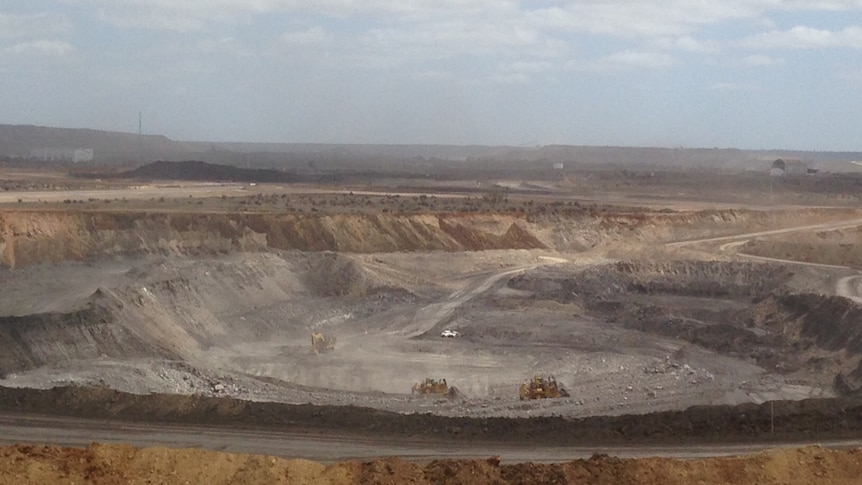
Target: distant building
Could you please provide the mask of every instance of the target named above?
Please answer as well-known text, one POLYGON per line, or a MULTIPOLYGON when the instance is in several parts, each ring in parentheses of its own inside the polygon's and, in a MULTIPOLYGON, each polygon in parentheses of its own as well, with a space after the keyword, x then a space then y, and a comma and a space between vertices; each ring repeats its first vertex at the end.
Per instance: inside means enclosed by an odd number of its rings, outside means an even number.
POLYGON ((553 165, 553 169, 556 170, 563 170, 564 166, 564 163, 554 163, 553 165))
POLYGON ((791 175, 803 175, 809 173, 809 171, 806 163, 801 160, 795 159, 790 159, 786 160, 782 159, 778 159, 774 161, 770 170, 770 175, 776 176, 791 175))
POLYGON ((92 161, 94 158, 94 149, 66 148, 38 148, 30 151, 30 158, 41 161, 49 161, 70 162, 75 163, 92 161))

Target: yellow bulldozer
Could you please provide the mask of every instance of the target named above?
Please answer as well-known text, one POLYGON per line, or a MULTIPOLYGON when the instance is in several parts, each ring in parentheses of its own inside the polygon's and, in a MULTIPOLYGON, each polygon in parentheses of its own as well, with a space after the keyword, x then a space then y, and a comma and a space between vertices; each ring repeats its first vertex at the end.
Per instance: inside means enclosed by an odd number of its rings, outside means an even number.
POLYGON ((412 386, 412 394, 420 394, 426 396, 444 396, 448 398, 453 398, 457 396, 458 392, 454 386, 450 387, 445 378, 440 380, 429 378, 427 378, 422 382, 417 383, 412 386))
POLYGON ((335 349, 336 337, 317 332, 313 332, 311 340, 312 346, 312 353, 316 354, 332 352, 335 349))
POLYGON ((520 400, 526 400, 550 398, 569 397, 569 393, 560 385, 553 376, 545 377, 540 375, 536 375, 530 380, 520 385, 519 393, 520 400))

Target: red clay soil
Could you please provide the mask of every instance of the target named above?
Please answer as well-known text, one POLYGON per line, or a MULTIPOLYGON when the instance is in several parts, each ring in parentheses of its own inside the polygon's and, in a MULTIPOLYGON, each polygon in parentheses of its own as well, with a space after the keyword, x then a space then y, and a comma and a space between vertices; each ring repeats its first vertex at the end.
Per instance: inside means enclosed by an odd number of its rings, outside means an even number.
POLYGON ((344 462, 328 466, 305 460, 293 460, 261 455, 230 454, 192 449, 147 448, 137 449, 127 446, 94 444, 85 449, 20 445, 0 448, 0 484, 91 484, 108 485, 131 484, 211 484, 249 485, 253 484, 356 485, 363 484, 398 485, 411 484, 422 485, 593 484, 597 485, 780 484, 862 484, 862 450, 836 451, 815 447, 765 452, 747 456, 684 460, 660 458, 624 459, 603 456, 557 464, 501 464, 495 457, 484 460, 451 460, 416 463, 394 458, 364 462, 344 462))

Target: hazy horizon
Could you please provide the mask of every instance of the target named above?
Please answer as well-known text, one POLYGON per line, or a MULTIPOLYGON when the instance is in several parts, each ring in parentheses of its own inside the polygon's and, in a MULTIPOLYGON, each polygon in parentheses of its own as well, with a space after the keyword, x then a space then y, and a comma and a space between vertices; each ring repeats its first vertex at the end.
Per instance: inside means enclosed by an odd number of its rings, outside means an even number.
POLYGON ((37 0, 0 7, 0 72, 5 78, 0 94, 0 123, 138 133, 138 113, 143 113, 143 132, 181 141, 253 143, 322 143, 331 144, 535 146, 552 145, 810 151, 862 151, 862 95, 862 0, 704 2, 695 0, 628 2, 424 0, 350 2, 329 0, 308 4, 294 0, 199 0, 191 3, 160 0, 37 0))
MULTIPOLYGON (((333 142, 279 141, 253 141, 232 139, 222 140, 205 140, 181 139, 161 133, 143 133, 143 137, 164 137, 172 142, 198 144, 233 144, 240 145, 244 144, 277 145, 326 145, 379 146, 408 147, 412 146, 473 147, 524 149, 535 149, 555 147, 625 149, 690 150, 729 150, 775 152, 845 153, 862 153, 862 149, 858 150, 812 150, 778 147, 753 148, 729 146, 671 146, 649 145, 596 145, 563 143, 527 145, 501 144, 483 144, 473 143, 457 144, 435 143, 389 143, 359 142, 355 143, 333 142)), ((125 131, 86 127, 54 126, 35 124, 16 124, 0 123, 0 127, 6 126, 19 127, 31 127, 39 129, 78 130, 122 135, 137 136, 137 131, 125 131)))

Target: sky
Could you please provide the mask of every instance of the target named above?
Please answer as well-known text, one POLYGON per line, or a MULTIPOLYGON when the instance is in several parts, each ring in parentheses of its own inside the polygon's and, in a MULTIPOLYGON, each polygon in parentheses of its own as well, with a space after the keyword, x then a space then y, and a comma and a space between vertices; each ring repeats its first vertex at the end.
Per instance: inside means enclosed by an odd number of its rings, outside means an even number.
POLYGON ((176 140, 210 141, 490 145, 536 146, 548 144, 862 151, 862 0, 532 0, 1 0, 0 5, 0 123, 138 132, 139 113, 144 134, 162 134, 176 140))

